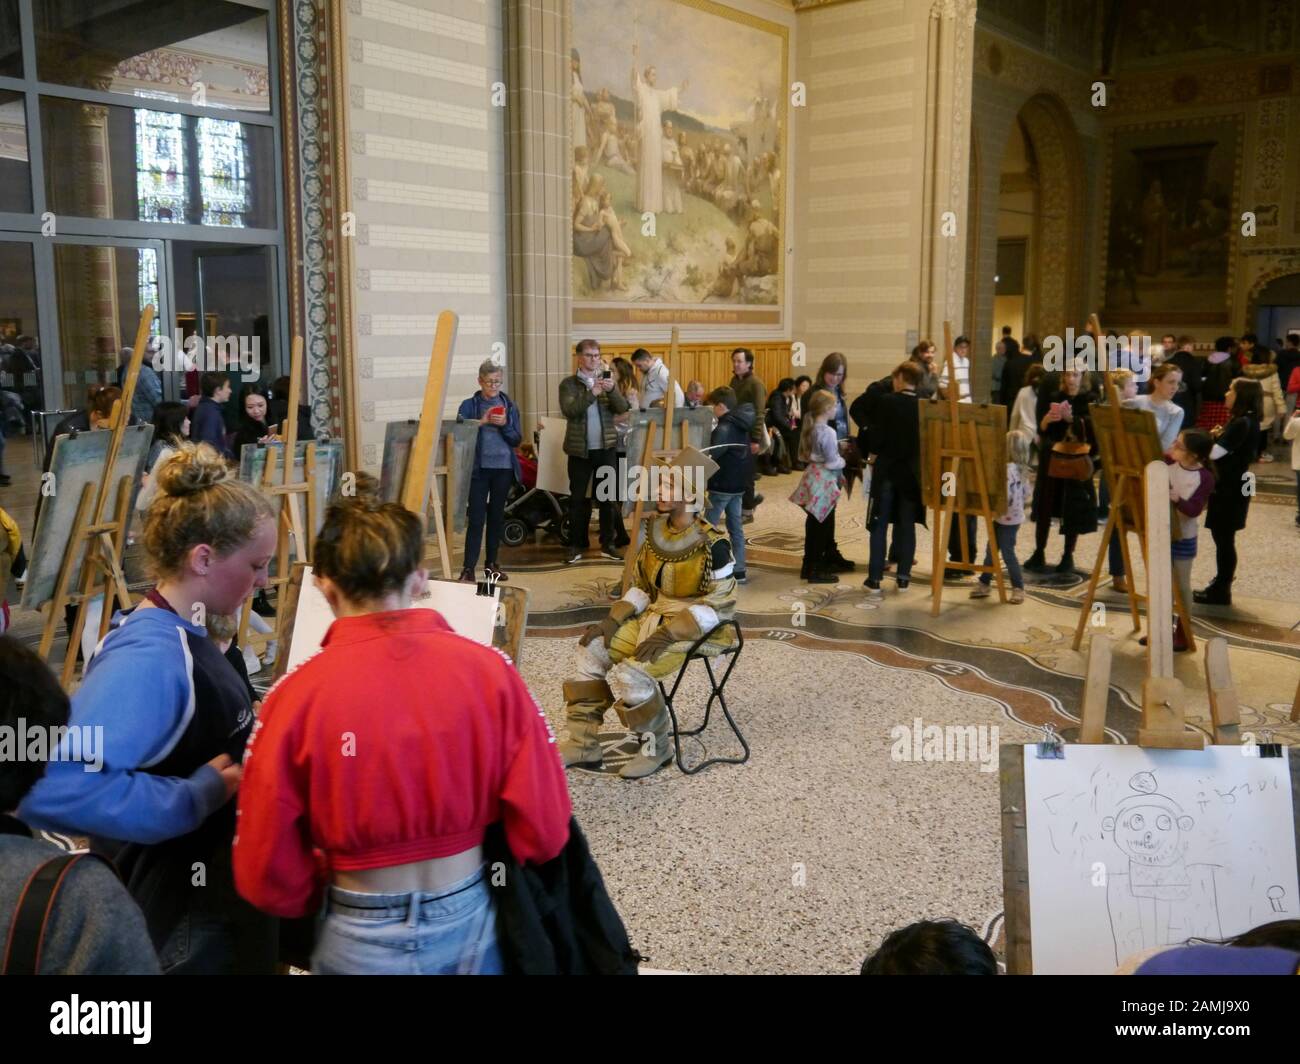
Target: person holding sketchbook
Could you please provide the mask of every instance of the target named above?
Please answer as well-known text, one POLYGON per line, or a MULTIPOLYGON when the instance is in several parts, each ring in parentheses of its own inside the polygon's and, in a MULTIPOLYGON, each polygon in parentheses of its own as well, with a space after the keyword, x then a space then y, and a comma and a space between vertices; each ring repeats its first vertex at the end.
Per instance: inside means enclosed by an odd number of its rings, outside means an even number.
POLYGON ((313 577, 335 616, 320 651, 287 675, 266 697, 245 761, 234 853, 235 882, 242 896, 266 913, 299 917, 325 909, 311 963, 315 974, 496 974, 504 967, 483 849, 486 828, 500 821, 513 858, 538 865, 556 857, 568 843, 571 805, 553 734, 523 680, 503 653, 458 635, 435 610, 408 608, 424 586, 422 521, 397 503, 379 504, 374 479, 360 476, 356 495, 330 506, 313 552, 313 577), (375 702, 375 678, 383 677, 384 698, 375 702))

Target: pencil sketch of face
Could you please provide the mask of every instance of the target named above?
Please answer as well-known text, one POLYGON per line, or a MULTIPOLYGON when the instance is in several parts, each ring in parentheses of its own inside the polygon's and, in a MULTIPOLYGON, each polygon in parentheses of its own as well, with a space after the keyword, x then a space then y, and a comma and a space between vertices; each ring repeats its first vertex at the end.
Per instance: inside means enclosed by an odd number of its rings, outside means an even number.
POLYGON ((1182 814, 1176 803, 1159 795, 1151 795, 1123 808, 1117 816, 1103 819, 1103 830, 1112 833, 1117 846, 1136 864, 1151 867, 1168 866, 1178 861, 1186 847, 1184 833, 1193 827, 1193 818, 1182 814))
POLYGON ((1183 814, 1180 806, 1167 796, 1157 793, 1157 781, 1152 773, 1144 771, 1136 774, 1128 781, 1133 792, 1121 801, 1114 815, 1103 818, 1103 831, 1112 835, 1118 848, 1128 856, 1133 864, 1146 867, 1160 867, 1173 865, 1180 861, 1186 845, 1184 834, 1192 828, 1194 820, 1183 814))

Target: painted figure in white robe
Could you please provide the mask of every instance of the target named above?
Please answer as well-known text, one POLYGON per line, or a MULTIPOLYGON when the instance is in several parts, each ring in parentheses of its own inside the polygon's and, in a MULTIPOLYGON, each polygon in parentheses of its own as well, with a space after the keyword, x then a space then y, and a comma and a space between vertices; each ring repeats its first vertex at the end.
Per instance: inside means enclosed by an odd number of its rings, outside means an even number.
POLYGON ((581 78, 579 54, 576 49, 571 51, 571 101, 572 123, 572 144, 574 148, 588 146, 588 134, 587 124, 591 109, 581 78))
POLYGON ((645 67, 644 76, 636 65, 640 50, 634 43, 632 80, 633 94, 637 106, 639 138, 637 212, 659 212, 663 210, 663 111, 677 109, 679 94, 685 92, 688 82, 684 81, 680 88, 661 89, 656 86, 657 75, 654 66, 645 67))

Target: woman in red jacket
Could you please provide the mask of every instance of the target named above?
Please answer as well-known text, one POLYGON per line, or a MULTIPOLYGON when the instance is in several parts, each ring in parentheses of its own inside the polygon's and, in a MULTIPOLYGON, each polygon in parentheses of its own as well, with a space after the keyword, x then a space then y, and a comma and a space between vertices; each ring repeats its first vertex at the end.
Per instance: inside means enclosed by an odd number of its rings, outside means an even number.
POLYGON ((356 496, 331 506, 314 550, 314 577, 336 616, 318 652, 281 680, 267 695, 245 758, 234 859, 236 886, 248 901, 267 912, 295 917, 324 909, 311 967, 319 974, 379 974, 500 973, 502 966, 482 847, 487 826, 500 820, 516 860, 543 864, 558 855, 567 841, 571 806, 554 736, 527 687, 504 654, 455 634, 435 610, 409 608, 425 587, 422 522, 397 504, 378 505, 370 482, 356 496))

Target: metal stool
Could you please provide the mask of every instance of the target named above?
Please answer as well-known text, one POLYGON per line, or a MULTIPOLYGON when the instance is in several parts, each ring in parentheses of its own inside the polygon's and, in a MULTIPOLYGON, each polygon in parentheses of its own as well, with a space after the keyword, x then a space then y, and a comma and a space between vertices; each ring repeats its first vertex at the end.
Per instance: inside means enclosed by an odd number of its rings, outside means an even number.
POLYGON ((724 692, 725 686, 743 648, 743 633, 737 620, 721 622, 694 642, 688 651, 670 691, 659 683, 672 724, 676 763, 682 773, 692 775, 715 763, 742 764, 750 758, 750 747, 726 705, 724 692), (698 736, 708 725, 714 699, 718 702, 729 726, 745 751, 742 757, 719 757, 709 758, 689 768, 682 763, 681 736, 698 736), (674 698, 692 660, 703 660, 709 678, 711 689, 702 724, 691 730, 680 730, 674 706, 674 698), (706 655, 699 652, 699 648, 717 632, 726 627, 732 627, 737 641, 716 654, 706 655), (712 658, 730 657, 720 683, 712 668, 712 658))

